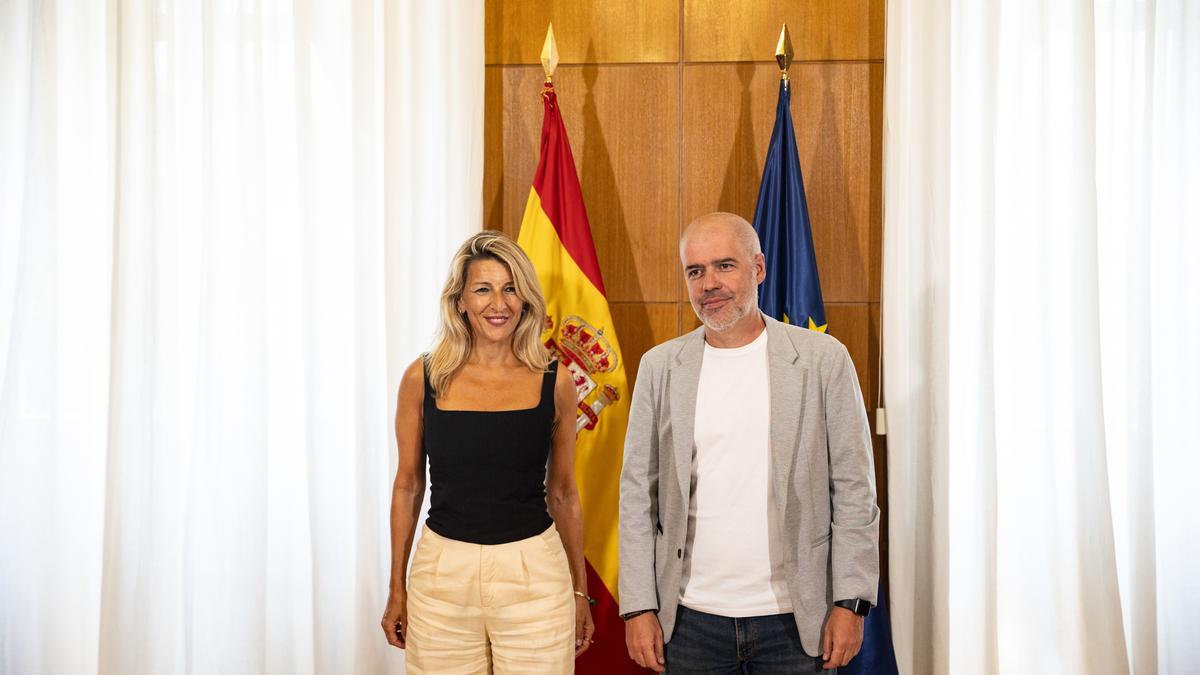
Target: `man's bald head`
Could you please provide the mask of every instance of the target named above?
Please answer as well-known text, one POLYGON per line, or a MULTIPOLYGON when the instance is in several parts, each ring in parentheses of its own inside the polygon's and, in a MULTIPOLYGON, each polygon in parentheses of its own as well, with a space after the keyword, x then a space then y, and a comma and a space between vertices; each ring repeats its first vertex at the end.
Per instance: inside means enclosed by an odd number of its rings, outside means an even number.
POLYGON ((717 235, 732 236, 741 254, 747 258, 751 258, 757 254, 761 254, 761 245, 757 234, 750 223, 742 217, 735 214, 724 212, 713 212, 699 217, 692 221, 685 229, 680 240, 680 247, 681 255, 690 237, 717 235))

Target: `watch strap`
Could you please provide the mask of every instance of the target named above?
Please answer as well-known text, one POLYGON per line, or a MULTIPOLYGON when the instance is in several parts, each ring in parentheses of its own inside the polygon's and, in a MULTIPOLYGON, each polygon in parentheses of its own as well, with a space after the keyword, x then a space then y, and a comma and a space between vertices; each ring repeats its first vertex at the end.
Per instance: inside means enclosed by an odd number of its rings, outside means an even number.
POLYGON ((850 610, 856 615, 864 617, 868 615, 872 607, 871 603, 863 599, 855 598, 857 599, 848 599, 835 601, 833 605, 850 610))

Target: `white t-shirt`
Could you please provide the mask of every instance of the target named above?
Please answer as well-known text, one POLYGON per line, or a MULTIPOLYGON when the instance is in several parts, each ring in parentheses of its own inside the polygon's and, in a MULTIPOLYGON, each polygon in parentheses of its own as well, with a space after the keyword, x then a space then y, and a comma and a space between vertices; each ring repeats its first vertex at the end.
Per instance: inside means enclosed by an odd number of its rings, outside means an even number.
POLYGON ((745 617, 788 613, 792 609, 782 568, 783 552, 772 550, 770 533, 778 526, 771 476, 767 330, 752 342, 739 348, 721 349, 706 344, 699 381, 695 415, 695 435, 691 471, 691 494, 680 602, 691 609, 727 617, 745 617))

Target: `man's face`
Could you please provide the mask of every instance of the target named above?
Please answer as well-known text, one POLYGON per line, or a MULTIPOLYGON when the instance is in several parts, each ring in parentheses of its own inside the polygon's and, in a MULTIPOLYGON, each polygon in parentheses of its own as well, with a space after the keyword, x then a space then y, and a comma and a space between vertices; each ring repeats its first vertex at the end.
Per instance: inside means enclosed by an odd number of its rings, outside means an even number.
POLYGON ((683 243, 681 255, 690 302, 696 314, 706 327, 718 332, 726 330, 757 309, 757 286, 766 275, 762 254, 753 254, 740 245, 732 231, 727 228, 713 228, 690 233, 683 243))

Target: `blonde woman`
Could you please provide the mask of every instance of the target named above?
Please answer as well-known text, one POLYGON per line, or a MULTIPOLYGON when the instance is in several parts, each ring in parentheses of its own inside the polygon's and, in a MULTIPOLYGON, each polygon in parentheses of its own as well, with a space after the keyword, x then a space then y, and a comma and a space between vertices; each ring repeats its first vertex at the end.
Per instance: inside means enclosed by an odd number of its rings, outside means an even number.
POLYGON ((581 508, 573 473, 576 391, 569 373, 550 358, 540 339, 545 320, 545 303, 531 262, 514 241, 497 231, 484 231, 468 239, 457 252, 441 296, 441 328, 435 348, 407 368, 400 386, 395 425, 400 457, 391 504, 392 560, 390 594, 381 624, 390 644, 405 650, 408 673, 568 673, 574 671, 574 658, 589 647, 594 629, 586 589, 581 508), (426 460, 431 481, 429 514, 407 578, 405 572, 425 489, 426 460))

